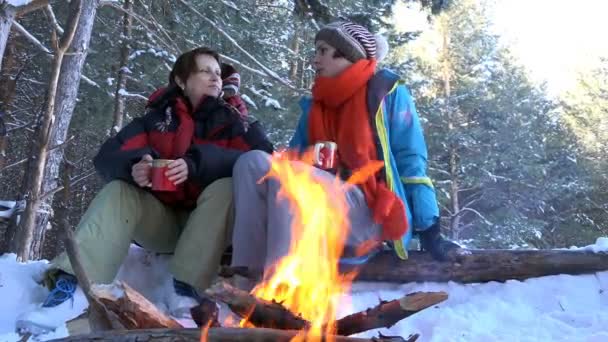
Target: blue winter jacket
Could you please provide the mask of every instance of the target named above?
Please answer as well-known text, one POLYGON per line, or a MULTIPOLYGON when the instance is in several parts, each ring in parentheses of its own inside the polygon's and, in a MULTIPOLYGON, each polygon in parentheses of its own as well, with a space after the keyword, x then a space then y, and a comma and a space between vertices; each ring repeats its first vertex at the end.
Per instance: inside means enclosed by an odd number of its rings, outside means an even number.
MULTIPOLYGON (((407 259, 407 247, 412 236, 412 231, 423 231, 438 221, 439 214, 435 192, 432 182, 426 175, 427 161, 427 149, 419 119, 412 96, 397 74, 382 68, 368 83, 368 110, 370 114, 370 120, 376 136, 376 143, 379 157, 384 161, 386 182, 389 188, 402 199, 406 206, 407 217, 410 227, 405 235, 399 240, 393 241, 393 246, 396 253, 401 259, 407 259)), ((290 142, 290 147, 302 151, 312 143, 308 141, 308 132, 309 114, 313 98, 307 97, 300 101, 302 112, 295 133, 290 142)))

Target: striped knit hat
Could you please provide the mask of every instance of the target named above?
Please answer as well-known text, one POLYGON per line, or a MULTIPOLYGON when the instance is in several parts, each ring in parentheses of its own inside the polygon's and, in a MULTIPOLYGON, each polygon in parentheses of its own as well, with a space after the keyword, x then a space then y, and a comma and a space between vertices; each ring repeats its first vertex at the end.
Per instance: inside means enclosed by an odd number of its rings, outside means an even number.
POLYGON ((240 83, 240 75, 236 69, 232 65, 225 63, 221 63, 221 76, 223 83, 223 91, 227 94, 234 95, 239 93, 240 83))
POLYGON ((321 40, 327 43, 344 55, 346 59, 352 62, 356 62, 361 59, 367 59, 376 58, 377 48, 376 37, 363 26, 350 22, 339 21, 331 23, 323 27, 317 34, 315 38, 315 42, 321 40))

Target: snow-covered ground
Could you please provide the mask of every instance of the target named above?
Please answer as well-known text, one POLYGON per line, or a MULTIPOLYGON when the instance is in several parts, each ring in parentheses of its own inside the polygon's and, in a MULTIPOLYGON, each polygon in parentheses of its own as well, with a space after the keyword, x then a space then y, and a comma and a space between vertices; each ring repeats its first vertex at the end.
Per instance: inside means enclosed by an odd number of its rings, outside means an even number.
MULTIPOLYGON (((344 310, 343 315, 375 306, 379 299, 391 300, 416 291, 445 291, 450 295, 448 300, 413 316, 388 329, 379 330, 386 335, 400 335, 406 337, 412 333, 419 333, 421 341, 608 341, 608 271, 581 276, 559 275, 526 280, 463 285, 455 283, 414 283, 410 284, 354 283, 350 304, 341 306, 344 310)), ((17 263, 14 255, 5 255, 0 258, 0 341, 19 341, 19 336, 15 333, 17 316, 34 308, 44 299, 48 291, 37 283, 49 263, 44 261, 23 264, 17 263)), ((162 309, 169 309, 173 292, 170 278, 167 273, 167 263, 165 257, 155 256, 135 247, 133 247, 119 274, 119 278, 126 281, 162 309)), ((67 330, 63 321, 76 317, 82 313, 87 305, 80 291, 73 302, 48 317, 49 323, 60 324, 54 332, 38 336, 39 341, 67 336, 67 330)), ((596 244, 584 249, 595 251, 608 251, 608 238, 600 238, 596 244)), ((360 335, 369 337, 377 335, 377 331, 372 331, 360 335)), ((227 315, 227 310, 222 310, 222 316, 227 315)))

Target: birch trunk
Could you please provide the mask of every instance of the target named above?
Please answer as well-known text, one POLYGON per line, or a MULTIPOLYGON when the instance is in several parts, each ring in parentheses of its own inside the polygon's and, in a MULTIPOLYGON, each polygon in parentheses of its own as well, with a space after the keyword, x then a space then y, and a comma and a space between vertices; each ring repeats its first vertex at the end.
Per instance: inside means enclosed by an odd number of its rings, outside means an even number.
MULTIPOLYGON (((88 49, 99 0, 82 0, 82 7, 79 21, 68 53, 63 59, 56 92, 54 114, 55 120, 52 126, 50 138, 50 147, 56 146, 66 141, 69 127, 76 103, 82 71, 88 49)), ((41 255, 45 231, 51 217, 52 202, 54 195, 43 196, 41 205, 49 210, 42 210, 36 215, 32 254, 32 258, 38 259, 41 255)), ((48 152, 48 159, 44 169, 42 181, 42 194, 46 194, 58 187, 59 171, 64 153, 64 148, 56 148, 48 152)))
POLYGON ((0 1, 0 70, 2 66, 2 59, 8 39, 13 20, 16 14, 15 8, 11 6, 6 4, 2 1, 0 1))
MULTIPOLYGON (((70 15, 68 19, 68 28, 60 40, 54 39, 55 52, 47 96, 47 106, 42 118, 38 137, 34 144, 29 186, 25 193, 27 204, 26 208, 20 220, 19 228, 11 247, 17 253, 19 260, 24 261, 40 258, 51 206, 52 196, 44 196, 44 193, 55 187, 60 164, 63 157, 63 152, 62 148, 50 149, 64 140, 75 103, 81 69, 90 37, 97 1, 86 0, 84 1, 73 1, 70 5, 70 15)), ((55 30, 52 35, 56 37, 55 30)))

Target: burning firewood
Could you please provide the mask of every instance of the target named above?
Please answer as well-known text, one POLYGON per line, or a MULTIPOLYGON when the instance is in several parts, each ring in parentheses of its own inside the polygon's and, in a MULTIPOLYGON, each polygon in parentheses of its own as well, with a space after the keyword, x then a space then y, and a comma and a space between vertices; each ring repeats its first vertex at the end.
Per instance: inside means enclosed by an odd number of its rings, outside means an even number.
POLYGON ((449 297, 446 292, 415 292, 398 299, 390 301, 383 301, 377 306, 373 308, 341 318, 336 322, 337 334, 347 336, 374 329, 385 327, 390 327, 403 319, 445 300, 449 297))
MULTIPOLYGON (((281 330, 257 328, 210 328, 201 340, 201 329, 163 329, 108 331, 76 336, 71 336, 66 338, 54 340, 58 342, 102 341, 125 342, 136 341, 159 342, 188 341, 197 342, 201 341, 218 342, 284 342, 290 341, 301 332, 292 330, 281 330)), ((382 336, 371 338, 358 338, 339 336, 324 336, 324 340, 329 340, 337 342, 414 342, 419 335, 413 335, 406 340, 400 337, 386 336, 382 336)))
POLYGON ((227 304, 234 313, 248 320, 252 324, 258 327, 272 328, 288 330, 300 330, 308 327, 310 323, 302 318, 295 315, 279 303, 260 299, 246 292, 231 286, 225 282, 218 282, 204 292, 214 298, 227 304))
POLYGON ((101 301, 107 309, 116 314, 120 322, 127 329, 175 328, 183 328, 180 324, 163 313, 144 297, 126 284, 121 282, 118 282, 111 285, 94 285, 92 288, 93 295, 101 301))
MULTIPOLYGON (((286 309, 281 304, 260 299, 244 291, 235 288, 224 282, 218 282, 205 293, 225 303, 238 315, 246 319, 256 327, 289 330, 301 330, 309 327, 310 323, 286 309)), ((444 292, 416 292, 405 296, 399 299, 390 301, 382 301, 378 306, 345 317, 335 322, 338 335, 347 336, 366 331, 383 327, 390 327, 401 320, 447 299, 448 295, 444 292)))

